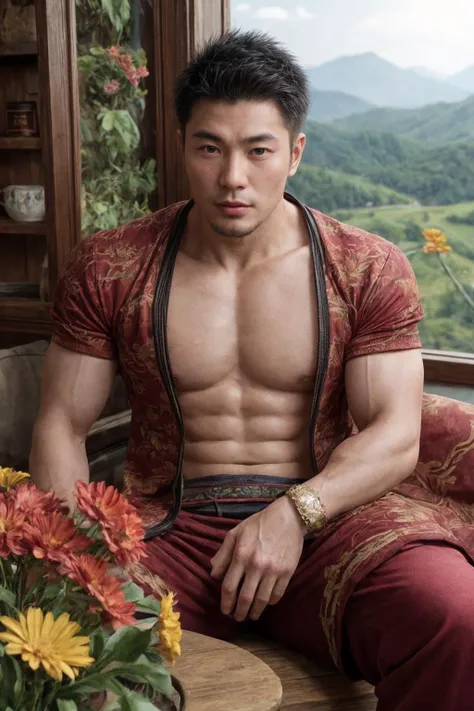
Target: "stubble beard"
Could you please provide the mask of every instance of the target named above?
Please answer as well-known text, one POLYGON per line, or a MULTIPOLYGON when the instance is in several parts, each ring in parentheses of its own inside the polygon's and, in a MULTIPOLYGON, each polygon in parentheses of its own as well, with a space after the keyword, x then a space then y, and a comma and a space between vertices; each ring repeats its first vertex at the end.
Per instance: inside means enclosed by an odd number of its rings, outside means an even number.
POLYGON ((235 238, 242 238, 246 237, 254 232, 259 226, 259 224, 247 225, 232 224, 224 225, 216 223, 211 223, 211 226, 216 233, 217 234, 224 237, 235 238))

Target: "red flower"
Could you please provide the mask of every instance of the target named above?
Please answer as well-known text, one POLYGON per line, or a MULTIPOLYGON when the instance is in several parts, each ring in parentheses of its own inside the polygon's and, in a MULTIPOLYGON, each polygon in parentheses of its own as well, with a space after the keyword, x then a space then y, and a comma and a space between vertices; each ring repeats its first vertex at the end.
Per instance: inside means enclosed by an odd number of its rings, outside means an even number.
POLYGON ((146 555, 144 541, 143 543, 144 531, 140 517, 133 511, 123 513, 118 517, 111 519, 103 525, 102 531, 104 539, 109 549, 116 559, 117 563, 124 565, 137 562, 146 555))
POLYGON ((104 84, 103 89, 105 93, 111 95, 116 94, 120 87, 119 81, 115 80, 111 80, 111 81, 104 84))
POLYGON ((76 493, 78 507, 81 512, 87 516, 89 520, 102 522, 106 523, 112 519, 117 518, 125 513, 134 512, 135 510, 127 500, 121 495, 117 489, 112 486, 106 487, 105 482, 92 483, 88 484, 79 479, 76 483, 76 493))
POLYGON ((115 59, 119 57, 120 57, 120 50, 119 46, 112 46, 107 50, 107 54, 111 57, 115 59))
POLYGON ((66 556, 75 551, 85 550, 91 543, 89 538, 78 533, 73 520, 57 512, 55 513, 35 516, 25 527, 30 548, 34 556, 39 559, 46 559, 54 562, 63 561, 66 556))
POLYGON ((60 512, 64 505, 54 492, 45 492, 39 489, 33 483, 28 483, 11 490, 9 494, 9 499, 16 510, 28 516, 28 514, 49 513, 60 512))
POLYGON ((0 557, 4 558, 12 553, 16 555, 25 555, 28 551, 27 543, 25 540, 25 518, 23 514, 15 509, 10 503, 6 501, 3 495, 1 495, 0 502, 0 557))
POLYGON ((82 587, 100 603, 100 607, 92 605, 90 610, 100 612, 106 621, 110 621, 114 629, 127 625, 132 625, 136 623, 135 616, 136 606, 132 603, 126 601, 125 596, 121 588, 121 583, 119 579, 111 575, 107 575, 108 563, 89 554, 84 554, 64 560, 60 570, 82 587))

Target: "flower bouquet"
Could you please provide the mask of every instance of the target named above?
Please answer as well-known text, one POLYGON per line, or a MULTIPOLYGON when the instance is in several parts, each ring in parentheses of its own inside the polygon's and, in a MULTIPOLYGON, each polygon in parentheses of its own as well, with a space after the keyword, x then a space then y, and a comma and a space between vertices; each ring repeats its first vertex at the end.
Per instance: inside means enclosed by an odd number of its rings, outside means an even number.
POLYGON ((129 711, 154 711, 161 706, 157 699, 171 698, 173 691, 170 675, 164 661, 173 662, 180 653, 181 631, 178 612, 173 611, 173 593, 160 599, 145 596, 141 588, 127 579, 126 570, 145 556, 144 531, 136 510, 116 489, 103 483, 76 482, 77 512, 72 517, 65 514, 62 502, 53 492, 45 493, 28 481, 29 474, 0 467, 0 686, 0 711, 89 711, 93 708, 129 711), (107 697, 104 707, 96 705, 107 697))

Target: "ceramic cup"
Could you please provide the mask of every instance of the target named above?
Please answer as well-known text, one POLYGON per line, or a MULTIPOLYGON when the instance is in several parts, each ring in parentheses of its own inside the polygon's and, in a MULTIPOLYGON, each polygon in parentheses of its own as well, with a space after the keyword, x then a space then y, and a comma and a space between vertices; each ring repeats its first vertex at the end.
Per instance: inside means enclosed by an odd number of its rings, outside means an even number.
POLYGON ((0 202, 4 207, 8 215, 14 220, 22 222, 32 222, 43 221, 45 214, 45 210, 44 187, 40 185, 9 185, 3 189, 3 200, 0 202))

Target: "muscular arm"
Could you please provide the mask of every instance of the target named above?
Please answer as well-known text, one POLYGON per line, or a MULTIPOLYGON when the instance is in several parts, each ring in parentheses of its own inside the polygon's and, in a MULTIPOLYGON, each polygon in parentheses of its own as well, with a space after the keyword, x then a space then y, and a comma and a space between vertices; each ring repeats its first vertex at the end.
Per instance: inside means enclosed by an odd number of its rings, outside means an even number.
POLYGON ((43 374, 41 406, 34 430, 33 441, 30 457, 30 472, 33 480, 39 487, 47 490, 52 489, 71 506, 73 502, 72 496, 74 481, 79 478, 88 481, 89 471, 85 447, 85 439, 91 427, 101 413, 112 388, 116 371, 116 365, 114 361, 91 357, 67 350, 53 343, 47 353, 43 374))
POLYGON ((413 471, 418 458, 423 384, 423 368, 421 350, 411 350, 375 354, 353 359, 346 365, 346 390, 349 408, 359 432, 343 442, 336 448, 324 470, 308 483, 318 490, 330 518, 378 498, 402 481, 413 471))

